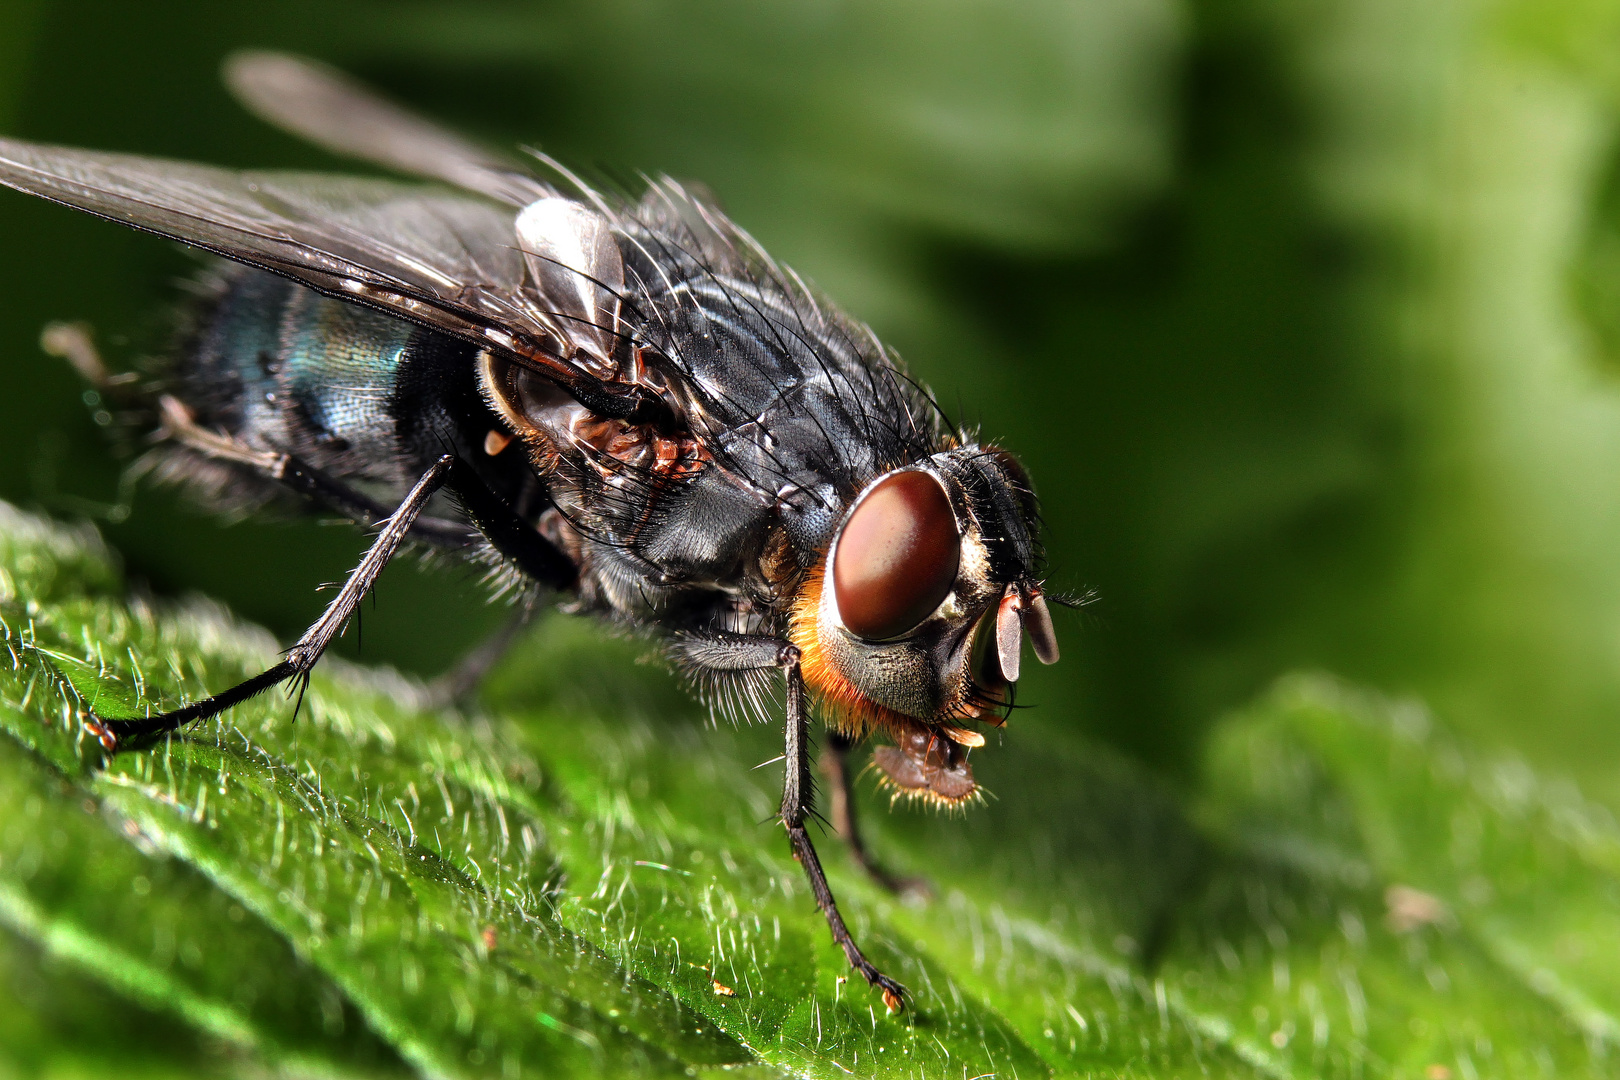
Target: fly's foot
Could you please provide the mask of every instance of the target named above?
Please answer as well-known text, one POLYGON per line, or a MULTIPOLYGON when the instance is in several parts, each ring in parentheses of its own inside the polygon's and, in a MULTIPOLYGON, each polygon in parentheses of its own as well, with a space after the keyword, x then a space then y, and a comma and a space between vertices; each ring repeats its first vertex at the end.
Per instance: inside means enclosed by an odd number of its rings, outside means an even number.
POLYGON ((871 985, 880 990, 887 1010, 892 1014, 902 1012, 905 1007, 905 988, 895 981, 875 970, 863 972, 871 985))
POLYGON ((101 720, 92 714, 88 714, 83 722, 84 730, 99 742, 103 749, 109 754, 116 753, 119 745, 118 735, 108 723, 101 720))
POLYGON ((851 960, 851 966, 865 978, 870 985, 881 992, 885 1005, 890 1013, 901 1012, 905 1006, 905 997, 907 992, 903 986, 877 969, 858 949, 851 949, 852 941, 845 948, 846 956, 851 960))

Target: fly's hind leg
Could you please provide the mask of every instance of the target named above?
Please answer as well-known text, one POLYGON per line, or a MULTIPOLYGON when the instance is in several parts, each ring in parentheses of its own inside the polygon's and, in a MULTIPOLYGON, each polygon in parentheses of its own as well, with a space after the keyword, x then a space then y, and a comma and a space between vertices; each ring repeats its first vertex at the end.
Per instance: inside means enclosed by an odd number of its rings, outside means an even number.
POLYGON ((439 458, 423 475, 384 524, 374 542, 333 601, 280 662, 264 672, 214 696, 166 713, 140 719, 114 720, 90 716, 85 727, 110 753, 118 749, 122 741, 164 734, 198 720, 210 718, 282 682, 307 676, 406 538, 423 507, 446 480, 456 459, 448 454, 439 458))
POLYGON ((895 895, 925 899, 932 895, 932 887, 925 878, 899 876, 888 870, 872 856, 865 844, 859 828, 848 759, 853 744, 847 736, 829 731, 819 768, 828 783, 831 821, 835 829, 845 841, 854 860, 876 884, 895 895))
POLYGON ((443 708, 466 702, 473 698, 488 675, 507 655, 533 617, 533 607, 527 603, 521 603, 509 615, 499 628, 466 653, 451 668, 435 678, 428 685, 429 701, 433 706, 443 708))

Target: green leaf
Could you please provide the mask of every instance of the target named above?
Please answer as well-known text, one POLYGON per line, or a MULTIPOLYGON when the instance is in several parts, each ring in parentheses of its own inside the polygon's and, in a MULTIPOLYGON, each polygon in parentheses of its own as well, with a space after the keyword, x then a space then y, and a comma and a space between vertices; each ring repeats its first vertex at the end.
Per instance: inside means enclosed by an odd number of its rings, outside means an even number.
POLYGON ((1611 818, 1565 785, 1546 784, 1519 760, 1486 758, 1439 733, 1421 705, 1352 690, 1324 677, 1296 677, 1221 728, 1210 758, 1207 816, 1231 850, 1232 872, 1212 876, 1184 916, 1185 929, 1166 960, 1166 975, 1190 984, 1189 998, 1254 1021, 1244 1025, 1273 1041, 1293 1069, 1351 1074, 1358 1063, 1412 1076, 1436 1065, 1454 1075, 1613 1074, 1620 1041, 1620 984, 1611 961, 1620 942, 1620 834, 1611 818))
MULTIPOLYGON (((640 646, 604 639, 581 620, 550 619, 490 687, 490 716, 424 712, 418 685, 386 672, 324 664, 295 719, 275 695, 150 749, 106 759, 79 726, 87 700, 110 713, 162 707, 255 670, 275 654, 270 642, 203 603, 164 608, 120 598, 117 577, 94 542, 7 509, 0 516, 7 585, 0 602, 9 667, 0 678, 0 903, 13 979, 30 983, 41 1031, 62 1031, 62 1003, 99 995, 111 1010, 186 1034, 132 1055, 160 1074, 251 1060, 271 1069, 346 1076, 414 1069, 429 1075, 671 1075, 717 1065, 818 1076, 1176 1076, 1479 1076, 1614 1071, 1620 834, 1605 816, 1521 766, 1482 759, 1437 733, 1419 708, 1352 693, 1325 679, 1296 679, 1222 727, 1209 759, 1208 795, 1189 819, 1177 795, 1107 755, 1045 743, 1035 723, 983 758, 982 777, 1000 797, 962 821, 867 815, 874 846, 935 883, 932 902, 906 905, 873 889, 831 840, 823 845, 834 887, 861 941, 913 991, 912 1008, 894 1017, 846 969, 771 818, 775 802, 774 731, 706 729, 661 671, 631 663, 640 646)), ((73 1042, 73 1061, 111 1057, 129 1025, 73 1042)), ((4 1050, 14 1066, 52 1053, 43 1036, 4 1050)))
POLYGON ((0 1010, 0 1075, 76 1077, 117 1076, 156 1078, 234 1076, 244 1062, 201 1031, 164 1012, 151 1010, 119 995, 94 977, 54 958, 33 941, 0 928, 0 998, 7 1006, 0 1010))
POLYGON ((41 945, 50 956, 101 980, 147 1010, 168 1010, 202 1034, 302 1066, 347 1073, 401 1072, 395 1054, 369 1032, 337 986, 295 956, 283 939, 184 862, 150 856, 155 847, 132 820, 117 817, 107 804, 78 794, 70 785, 33 762, 11 741, 0 746, 0 922, 41 945))

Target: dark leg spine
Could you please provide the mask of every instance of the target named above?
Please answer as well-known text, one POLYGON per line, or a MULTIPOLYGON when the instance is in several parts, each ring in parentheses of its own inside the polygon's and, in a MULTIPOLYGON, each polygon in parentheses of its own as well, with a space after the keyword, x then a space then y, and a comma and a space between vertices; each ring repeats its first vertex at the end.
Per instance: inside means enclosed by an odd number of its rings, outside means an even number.
POLYGON ((447 479, 455 459, 449 454, 440 457, 425 473, 385 523, 374 542, 332 602, 298 642, 288 650, 285 659, 264 672, 217 695, 170 712, 136 720, 108 720, 90 716, 85 727, 110 752, 116 750, 122 740, 160 735, 200 719, 206 719, 289 679, 306 676, 347 621, 405 539, 422 508, 447 479))

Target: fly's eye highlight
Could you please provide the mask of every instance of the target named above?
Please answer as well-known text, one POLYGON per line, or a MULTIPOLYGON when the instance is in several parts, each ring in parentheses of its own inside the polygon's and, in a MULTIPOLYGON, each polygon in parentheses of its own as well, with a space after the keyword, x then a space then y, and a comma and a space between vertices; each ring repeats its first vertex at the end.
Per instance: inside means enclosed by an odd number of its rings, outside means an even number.
POLYGON ((962 545, 951 503, 940 482, 926 472, 908 471, 892 474, 873 487, 854 510, 838 538, 832 571, 833 587, 841 619, 848 631, 865 640, 882 640, 897 637, 918 626, 946 598, 956 579, 962 545))

